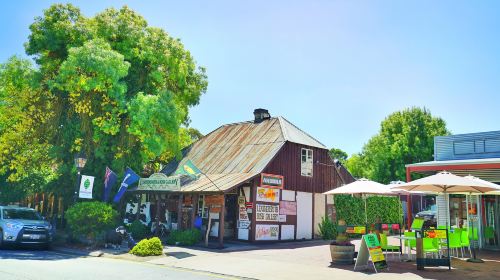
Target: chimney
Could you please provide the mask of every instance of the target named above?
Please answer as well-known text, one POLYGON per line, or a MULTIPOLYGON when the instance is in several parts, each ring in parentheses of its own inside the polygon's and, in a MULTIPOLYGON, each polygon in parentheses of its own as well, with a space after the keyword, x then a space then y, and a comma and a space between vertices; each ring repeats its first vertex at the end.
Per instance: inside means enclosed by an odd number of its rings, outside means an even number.
POLYGON ((271 118, 270 114, 269 114, 268 110, 260 108, 254 110, 254 123, 259 123, 263 121, 271 118))

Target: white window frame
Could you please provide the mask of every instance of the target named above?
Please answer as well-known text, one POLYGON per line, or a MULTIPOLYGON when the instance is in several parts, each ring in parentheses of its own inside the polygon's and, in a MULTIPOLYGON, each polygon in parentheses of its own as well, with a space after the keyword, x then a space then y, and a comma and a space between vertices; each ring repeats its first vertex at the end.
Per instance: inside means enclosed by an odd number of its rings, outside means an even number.
POLYGON ((301 148, 300 158, 301 164, 301 176, 309 177, 313 177, 313 151, 314 150, 305 148, 301 148), (303 159, 304 153, 305 151, 305 162, 303 159), (309 168, 310 170, 310 175, 309 172, 309 168))

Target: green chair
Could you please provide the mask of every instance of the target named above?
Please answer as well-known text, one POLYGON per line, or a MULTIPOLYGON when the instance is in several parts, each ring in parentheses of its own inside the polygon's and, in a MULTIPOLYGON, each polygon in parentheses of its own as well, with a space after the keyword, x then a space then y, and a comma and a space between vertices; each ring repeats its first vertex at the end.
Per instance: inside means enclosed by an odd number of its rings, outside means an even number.
POLYGON ((460 238, 462 249, 461 247, 462 253, 462 257, 463 255, 463 248, 465 247, 467 248, 468 246, 470 256, 472 257, 471 249, 470 245, 469 234, 468 230, 462 230, 461 233, 461 238, 460 238))
MULTIPOLYGON (((448 234, 449 240, 449 245, 448 249, 453 251, 453 249, 455 249, 458 258, 458 249, 462 249, 461 237, 460 233, 456 232, 452 232, 448 234)), ((462 256, 463 258, 463 254, 462 252, 462 256)))
MULTIPOLYGON (((410 246, 411 251, 412 250, 416 249, 416 240, 414 239, 415 240, 410 240, 409 242, 410 246)), ((407 237, 415 237, 415 232, 404 232, 404 236, 407 237)))
MULTIPOLYGON (((387 258, 387 253, 388 251, 395 252, 395 251, 399 253, 401 252, 401 247, 396 245, 389 245, 388 242, 387 235, 382 233, 380 235, 380 239, 381 247, 382 251, 386 252, 386 260, 387 258)), ((401 259, 401 254, 398 254, 400 261, 401 259)))
MULTIPOLYGON (((478 239, 478 228, 476 227, 472 228, 470 228, 468 229, 469 235, 469 239, 477 241, 478 239)), ((464 230, 466 229, 465 227, 464 230)))
POLYGON ((431 238, 423 238, 423 250, 424 254, 432 253, 433 257, 436 256, 438 256, 439 252, 439 247, 437 241, 437 239, 431 238))
POLYGON ((437 226, 437 229, 446 229, 448 228, 444 225, 441 225, 437 226))
POLYGON ((485 228, 485 234, 484 232, 485 240, 487 240, 489 243, 491 239, 493 239, 493 243, 495 243, 495 232, 493 227, 489 226, 488 226, 486 227, 485 228))

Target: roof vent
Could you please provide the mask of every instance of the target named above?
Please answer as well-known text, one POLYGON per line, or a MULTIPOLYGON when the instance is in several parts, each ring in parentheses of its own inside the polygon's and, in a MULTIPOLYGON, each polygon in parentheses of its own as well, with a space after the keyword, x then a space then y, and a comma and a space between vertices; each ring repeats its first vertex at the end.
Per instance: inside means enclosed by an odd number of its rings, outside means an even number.
POLYGON ((254 123, 259 123, 263 121, 271 118, 270 114, 269 114, 268 110, 260 108, 254 110, 254 123))

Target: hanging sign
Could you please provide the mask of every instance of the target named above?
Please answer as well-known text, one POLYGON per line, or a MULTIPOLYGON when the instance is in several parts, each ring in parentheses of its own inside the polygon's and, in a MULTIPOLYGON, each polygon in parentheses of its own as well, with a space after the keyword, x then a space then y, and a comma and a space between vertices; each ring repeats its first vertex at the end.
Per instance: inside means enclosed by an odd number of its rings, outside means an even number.
POLYGON ((280 214, 287 215, 296 215, 297 211, 297 203, 294 201, 280 201, 280 205, 279 203, 280 209, 280 214))
POLYGON ((261 187, 283 189, 284 183, 284 177, 280 175, 276 175, 263 173, 261 175, 261 187))
POLYGON ((362 236, 360 249, 359 250, 354 269, 361 267, 367 268, 369 259, 371 258, 373 266, 376 272, 383 269, 387 268, 387 262, 386 262, 378 239, 376 234, 367 234, 362 236))
POLYGON ((257 187, 257 191, 256 198, 257 201, 265 202, 278 203, 279 201, 279 197, 280 189, 270 188, 257 187))
POLYGON ((255 236, 255 240, 278 240, 279 238, 279 225, 275 225, 257 224, 256 227, 255 236))
POLYGON ((138 185, 137 190, 142 191, 179 191, 181 187, 180 186, 180 176, 168 176, 162 173, 154 173, 148 178, 140 178, 138 185))
POLYGON ((279 207, 280 206, 276 205, 256 204, 256 221, 257 221, 278 222, 279 208, 279 207))
POLYGON ((79 198, 81 198, 92 199, 92 195, 94 179, 96 177, 91 176, 83 175, 81 177, 79 193, 79 198))
POLYGON ((208 195, 204 197, 204 202, 206 206, 213 205, 222 205, 224 201, 224 195, 208 195))

